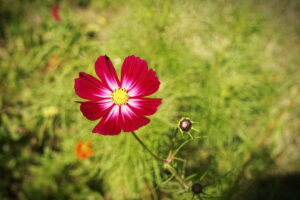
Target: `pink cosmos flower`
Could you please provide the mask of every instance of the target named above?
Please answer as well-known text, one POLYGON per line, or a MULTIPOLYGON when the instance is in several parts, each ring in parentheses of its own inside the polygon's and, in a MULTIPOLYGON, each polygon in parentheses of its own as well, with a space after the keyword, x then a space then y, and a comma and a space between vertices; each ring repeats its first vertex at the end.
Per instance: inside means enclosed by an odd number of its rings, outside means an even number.
POLYGON ((122 130, 125 132, 131 132, 149 123, 150 121, 146 116, 154 114, 161 103, 161 99, 157 98, 146 98, 144 97, 150 95, 158 90, 160 83, 154 71, 148 68, 147 62, 135 56, 129 56, 124 60, 121 71, 121 80, 119 80, 115 69, 110 59, 106 56, 100 56, 95 63, 95 70, 100 80, 90 75, 83 72, 79 72, 79 78, 75 78, 75 91, 79 97, 89 100, 85 102, 80 102, 80 110, 87 119, 92 120, 97 120, 101 118, 100 122, 95 126, 92 132, 104 135, 118 135, 122 130))
POLYGON ((52 9, 52 17, 53 17, 55 21, 60 22, 61 20, 59 13, 59 6, 53 6, 52 9))

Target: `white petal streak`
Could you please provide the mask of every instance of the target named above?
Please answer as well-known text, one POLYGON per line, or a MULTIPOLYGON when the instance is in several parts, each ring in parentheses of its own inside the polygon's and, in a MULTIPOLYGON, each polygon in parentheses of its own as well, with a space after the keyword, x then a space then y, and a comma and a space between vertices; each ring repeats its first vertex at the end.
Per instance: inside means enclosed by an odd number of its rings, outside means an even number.
POLYGON ((109 76, 104 75, 106 81, 111 90, 113 91, 119 88, 117 81, 112 78, 108 77, 109 76))
POLYGON ((141 106, 142 105, 138 102, 141 100, 137 99, 129 99, 128 102, 129 105, 136 108, 140 108, 141 106))
POLYGON ((138 86, 134 86, 133 88, 128 91, 128 95, 132 97, 137 96, 140 94, 140 90, 138 86))
POLYGON ((123 80, 122 79, 122 83, 121 87, 128 91, 130 88, 132 84, 132 81, 128 81, 130 80, 125 76, 123 80))
POLYGON ((134 114, 132 110, 131 110, 129 106, 125 105, 121 106, 121 113, 123 117, 124 119, 124 117, 128 118, 132 118, 133 113, 134 114))
POLYGON ((109 90, 105 88, 106 89, 102 88, 100 90, 99 88, 99 93, 98 93, 94 95, 102 98, 111 98, 111 96, 112 92, 109 90))
POLYGON ((113 103, 111 99, 107 99, 109 100, 103 101, 101 103, 104 109, 106 109, 112 106, 113 106, 114 103, 113 103))
POLYGON ((108 115, 106 119, 108 120, 112 118, 113 119, 114 119, 118 118, 120 106, 116 105, 110 110, 110 113, 109 111, 108 115))

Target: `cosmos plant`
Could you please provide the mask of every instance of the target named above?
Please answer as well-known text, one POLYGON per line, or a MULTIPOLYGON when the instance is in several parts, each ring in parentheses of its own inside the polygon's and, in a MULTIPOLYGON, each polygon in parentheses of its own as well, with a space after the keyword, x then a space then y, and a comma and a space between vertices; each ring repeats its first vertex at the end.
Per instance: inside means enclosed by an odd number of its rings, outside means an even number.
MULTIPOLYGON (((148 96, 156 92, 159 88, 160 82, 154 71, 148 67, 147 62, 134 55, 126 57, 122 65, 120 80, 117 75, 116 71, 109 57, 105 56, 99 56, 95 63, 95 71, 98 78, 83 72, 79 72, 79 77, 75 79, 74 87, 77 95, 87 101, 77 101, 80 105, 80 109, 84 117, 90 120, 100 120, 91 132, 111 136, 120 134, 122 132, 131 132, 134 137, 151 156, 157 160, 163 163, 164 168, 171 173, 173 178, 179 182, 185 192, 189 190, 193 192, 193 188, 191 184, 187 183, 183 175, 179 173, 172 164, 176 159, 185 162, 184 159, 177 158, 176 155, 181 148, 190 141, 194 139, 190 133, 193 124, 191 120, 187 118, 182 118, 179 122, 174 132, 174 136, 172 140, 175 144, 178 130, 182 133, 188 133, 192 138, 187 140, 177 147, 173 144, 166 159, 160 157, 153 152, 148 147, 135 132, 139 128, 148 124, 151 120, 146 117, 155 114, 163 100, 159 98, 149 98, 148 96)), ((92 155, 93 151, 90 147, 90 143, 79 142, 77 146, 77 156, 81 158, 86 158, 92 155)))

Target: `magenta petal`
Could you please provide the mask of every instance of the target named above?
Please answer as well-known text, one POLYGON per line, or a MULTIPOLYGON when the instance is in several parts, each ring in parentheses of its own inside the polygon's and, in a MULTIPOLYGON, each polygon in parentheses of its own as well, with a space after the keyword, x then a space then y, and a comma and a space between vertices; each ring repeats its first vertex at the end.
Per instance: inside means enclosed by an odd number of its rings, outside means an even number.
POLYGON ((129 96, 134 97, 141 97, 150 95, 157 91, 159 87, 160 83, 157 77, 155 72, 151 69, 149 70, 146 62, 138 57, 132 56, 128 56, 125 60, 122 66, 121 77, 121 82, 122 88, 123 88, 129 91, 128 92, 129 96))
POLYGON ((103 84, 96 78, 95 77, 84 72, 79 72, 79 77, 84 79, 88 81, 92 84, 98 87, 103 87, 103 84))
POLYGON ((76 94, 80 97, 86 99, 91 100, 95 100, 101 98, 109 98, 111 93, 99 80, 94 77, 83 72, 80 72, 79 74, 79 78, 76 78, 75 80, 75 84, 74 86, 76 94))
POLYGON ((112 63, 108 57, 106 56, 100 56, 97 60, 95 64, 95 70, 97 74, 102 81, 105 86, 109 88, 110 88, 111 91, 115 91, 114 90, 119 88, 120 87, 120 83, 115 69, 112 63))
POLYGON ((92 131, 94 133, 99 133, 103 135, 116 135, 120 133, 121 131, 121 125, 122 123, 120 117, 120 106, 115 106, 111 108, 111 109, 101 120, 92 131))
POLYGON ((123 89, 129 90, 139 81, 140 77, 144 77, 148 70, 148 66, 146 62, 138 57, 132 56, 128 56, 124 61, 122 66, 121 75, 121 84, 123 89))
POLYGON ((81 102, 80 109, 83 114, 87 119, 92 120, 96 120, 108 113, 109 111, 112 107, 114 105, 111 99, 103 99, 101 100, 95 101, 81 102))
POLYGON ((124 131, 125 132, 130 132, 138 129, 143 126, 144 126, 150 122, 150 120, 144 116, 134 112, 129 106, 125 105, 123 106, 121 106, 121 112, 122 128, 124 131))
POLYGON ((162 100, 163 99, 155 98, 139 98, 135 99, 130 99, 128 102, 129 107, 134 111, 142 115, 150 115, 154 114, 157 110, 158 106, 161 104, 162 100))
POLYGON ((134 97, 142 97, 150 95, 157 91, 159 87, 160 83, 154 71, 150 69, 145 76, 140 79, 138 83, 132 89, 128 91, 129 96, 134 97))

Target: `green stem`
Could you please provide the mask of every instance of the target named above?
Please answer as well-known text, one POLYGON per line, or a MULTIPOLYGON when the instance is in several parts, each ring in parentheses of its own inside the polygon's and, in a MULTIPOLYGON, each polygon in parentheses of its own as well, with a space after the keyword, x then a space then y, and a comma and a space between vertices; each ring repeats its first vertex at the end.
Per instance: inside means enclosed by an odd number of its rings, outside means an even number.
POLYGON ((162 158, 161 158, 151 151, 143 142, 136 134, 133 130, 132 132, 133 136, 135 137, 138 142, 142 145, 144 149, 150 153, 151 155, 152 156, 156 159, 165 163, 167 163, 167 160, 166 160, 162 158))
POLYGON ((187 190, 189 187, 189 186, 180 175, 176 170, 176 169, 172 167, 169 163, 169 161, 162 158, 161 158, 151 151, 144 143, 136 134, 133 130, 132 133, 136 140, 142 145, 144 149, 150 153, 154 158, 165 163, 165 167, 168 171, 172 173, 172 174, 175 178, 182 186, 183 188, 187 190))
POLYGON ((167 166, 165 166, 168 171, 170 171, 177 181, 181 184, 183 188, 187 190, 189 187, 189 186, 180 175, 180 173, 179 175, 175 168, 174 169, 171 165, 167 164, 165 165, 167 166))
POLYGON ((189 142, 191 141, 189 140, 187 140, 184 142, 174 151, 173 156, 175 156, 181 148, 189 142))

